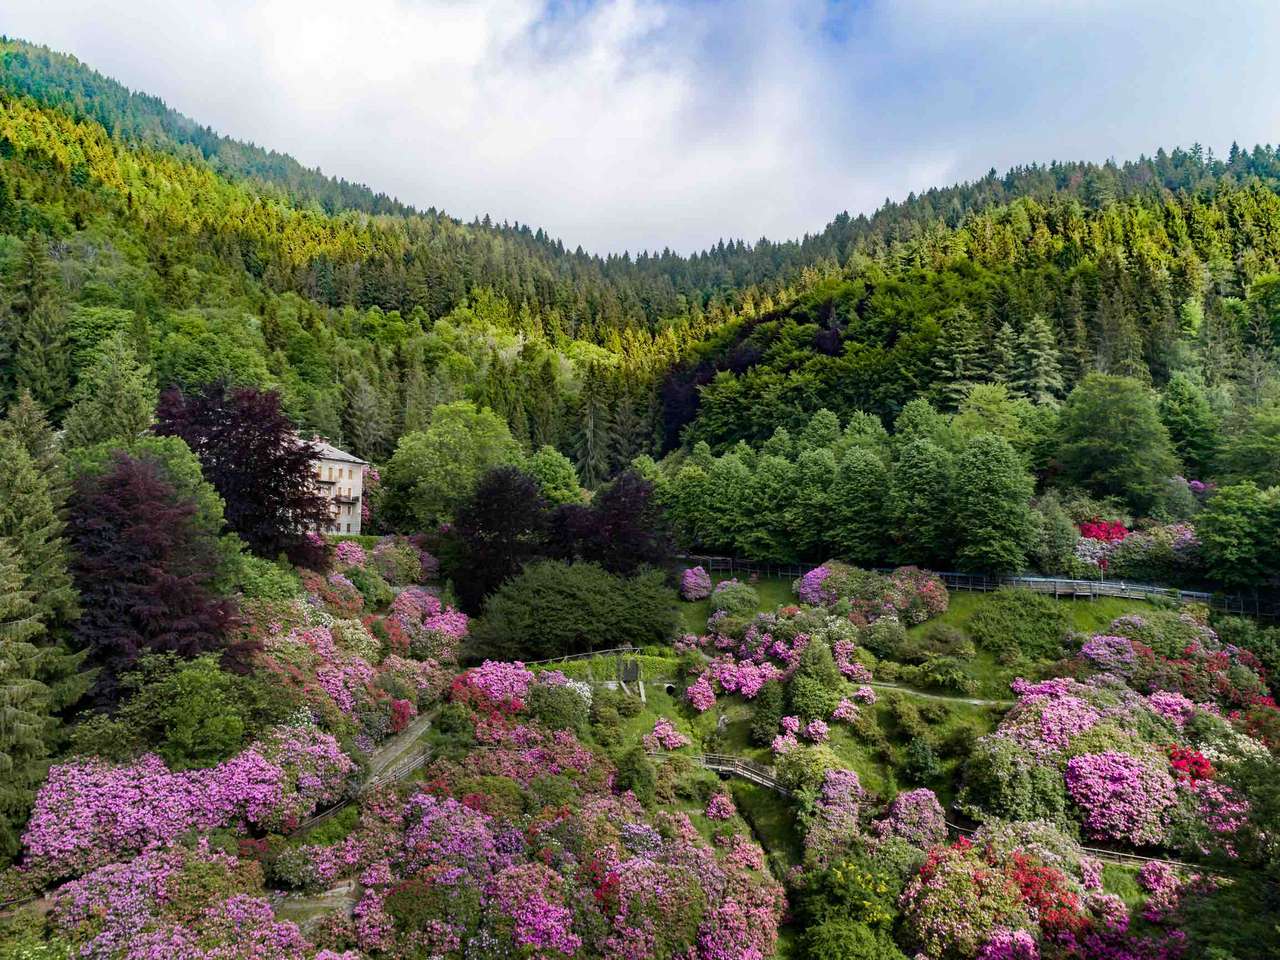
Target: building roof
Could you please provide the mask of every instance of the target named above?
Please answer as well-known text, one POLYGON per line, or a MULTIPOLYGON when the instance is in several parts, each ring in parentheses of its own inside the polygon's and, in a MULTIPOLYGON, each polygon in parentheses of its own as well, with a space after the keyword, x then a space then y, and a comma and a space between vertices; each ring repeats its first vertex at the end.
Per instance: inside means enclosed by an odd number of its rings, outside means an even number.
POLYGON ((311 442, 317 449, 319 459, 341 461, 359 464, 367 464, 367 462, 351 454, 341 450, 324 441, 317 438, 311 442))

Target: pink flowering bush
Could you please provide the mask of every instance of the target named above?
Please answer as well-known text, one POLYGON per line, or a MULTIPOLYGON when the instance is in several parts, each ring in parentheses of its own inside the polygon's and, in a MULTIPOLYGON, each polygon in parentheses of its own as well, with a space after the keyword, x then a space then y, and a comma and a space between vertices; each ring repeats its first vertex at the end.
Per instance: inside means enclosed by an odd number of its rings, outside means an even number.
POLYGON ((804 729, 804 736, 809 740, 815 743, 825 743, 829 738, 829 728, 826 722, 820 719, 814 719, 807 724, 804 729))
POLYGON ((508 706, 520 710, 536 675, 519 661, 509 662, 485 660, 481 666, 466 671, 455 683, 455 689, 460 683, 480 694, 494 704, 508 706))
POLYGON ((852 722, 858 717, 858 705, 852 700, 848 698, 842 698, 835 709, 832 714, 832 719, 845 722, 852 722))
POLYGON ((825 862, 846 850, 860 838, 862 805, 866 797, 857 774, 853 770, 831 769, 826 771, 805 836, 805 849, 820 862, 825 862))
POLYGON ((660 717, 655 722, 652 732, 644 736, 643 741, 646 748, 652 752, 656 751, 660 748, 664 750, 675 750, 690 745, 691 741, 688 737, 680 733, 672 723, 666 717, 660 717))
POLYGON ((853 699, 859 703, 867 705, 874 705, 877 701, 877 695, 874 689, 869 686, 864 685, 858 687, 853 694, 853 699))
POLYGON ((717 821, 725 821, 733 818, 737 812, 736 807, 732 799, 726 792, 716 792, 708 803, 705 812, 706 818, 717 821))
POLYGON ((695 601, 707 598, 711 595, 712 587, 712 581, 706 570, 700 566, 695 566, 684 571, 681 578, 681 596, 688 601, 695 601))
POLYGON ((946 828, 944 812, 935 794, 930 789, 922 788, 899 793, 890 804, 884 817, 874 823, 873 828, 879 837, 898 836, 915 846, 926 849, 946 839, 946 828))
POLYGON ((1131 669, 1135 661, 1135 655, 1132 641, 1125 637, 1105 635, 1093 635, 1082 645, 1081 655, 1092 664, 1102 670, 1122 674, 1131 669))
POLYGON ((686 697, 691 706, 700 713, 704 712, 714 706, 716 701, 715 691, 711 684, 708 674, 704 672, 686 689, 686 697))
POLYGON ((1139 846, 1160 844, 1165 838, 1165 812, 1176 801, 1176 788, 1172 777, 1161 767, 1116 751, 1072 757, 1067 763, 1065 779, 1069 795, 1083 812, 1085 832, 1096 839, 1125 841, 1139 846))
POLYGON ((946 611, 949 605, 949 594, 941 579, 916 567, 901 567, 886 575, 853 567, 838 561, 828 560, 793 582, 793 590, 803 603, 836 609, 863 626, 885 616, 894 616, 909 624, 919 624, 946 611))
POLYGON ((982 946, 977 955, 977 960, 1040 960, 1039 946, 1035 938, 1026 930, 1011 930, 1007 928, 997 928, 992 933, 990 938, 982 946))
POLYGON ((366 561, 366 552, 359 542, 352 540, 342 540, 336 546, 334 552, 335 564, 342 568, 354 567, 359 568, 364 568, 366 561))
POLYGON ((49 877, 72 875, 149 850, 170 846, 189 831, 251 825, 271 829, 286 829, 316 809, 337 801, 354 766, 332 737, 312 727, 281 727, 217 767, 173 773, 155 755, 147 755, 129 765, 117 766, 94 759, 54 766, 39 793, 23 840, 30 866, 49 877))

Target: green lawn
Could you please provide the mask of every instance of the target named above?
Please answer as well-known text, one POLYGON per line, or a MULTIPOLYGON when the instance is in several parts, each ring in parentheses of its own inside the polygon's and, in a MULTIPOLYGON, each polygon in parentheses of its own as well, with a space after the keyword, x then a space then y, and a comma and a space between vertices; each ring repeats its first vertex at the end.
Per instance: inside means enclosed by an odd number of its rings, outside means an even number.
MULTIPOLYGON (((759 595, 760 600, 759 611, 771 611, 780 605, 796 602, 791 587, 792 580, 762 577, 753 586, 759 595)), ((680 620, 683 632, 688 633, 701 634, 705 632, 707 619, 713 611, 709 599, 691 602, 681 601, 679 605, 680 620)), ((724 576, 714 576, 713 583, 732 578, 724 576)))

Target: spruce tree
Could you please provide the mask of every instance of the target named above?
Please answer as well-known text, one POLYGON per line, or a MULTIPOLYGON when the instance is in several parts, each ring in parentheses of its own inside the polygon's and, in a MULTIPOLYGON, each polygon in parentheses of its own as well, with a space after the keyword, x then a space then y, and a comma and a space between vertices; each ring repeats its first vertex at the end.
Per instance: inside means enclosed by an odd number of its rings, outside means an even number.
POLYGON ((594 489, 607 479, 609 468, 610 436, 611 416, 602 376, 594 364, 587 369, 578 403, 578 427, 573 450, 579 474, 585 486, 594 489))
POLYGON ((997 330, 992 340, 989 359, 990 378, 997 383, 1012 385, 1017 377, 1017 361, 1018 339, 1011 325, 1006 321, 997 330))
POLYGON ((1048 403, 1056 399, 1063 389, 1063 382, 1058 351, 1051 326, 1043 314, 1035 314, 1025 325, 1018 343, 1018 371, 1014 384, 1019 392, 1035 403, 1048 403))
POLYGON ((45 240, 32 230, 27 237, 21 252, 14 282, 15 294, 11 307, 14 318, 16 348, 14 366, 15 387, 19 390, 28 389, 37 401, 55 414, 64 408, 69 398, 70 386, 70 355, 66 322, 45 240))
POLYGON ((25 389, 9 407, 5 418, 0 424, 0 438, 13 438, 24 448, 39 472, 45 478, 56 515, 65 519, 66 504, 70 491, 70 482, 66 461, 59 448, 57 439, 43 409, 25 389))
POLYGON ((153 420, 157 399, 157 393, 148 367, 140 362, 129 339, 118 333, 107 340, 92 364, 81 378, 76 390, 74 403, 64 422, 64 441, 69 448, 86 447, 109 440, 130 441, 145 432, 153 420))
POLYGON ((938 400, 944 408, 953 409, 982 374, 981 347, 977 322, 965 308, 959 307, 946 320, 934 359, 935 391, 938 400))
POLYGON ((353 454, 365 459, 376 459, 381 452, 385 435, 385 424, 380 413, 377 393, 367 378, 357 371, 351 371, 343 379, 343 435, 353 454))
POLYGON ((1183 371, 1174 374, 1161 395, 1159 408, 1161 420, 1167 428, 1175 450, 1192 477, 1206 477, 1214 460, 1218 444, 1219 424, 1204 390, 1183 371))
POLYGON ((14 548, 0 538, 0 861, 11 859, 18 852, 20 835, 29 813, 35 789, 45 775, 53 724, 50 717, 49 690, 36 676, 41 653, 35 642, 44 633, 44 625, 31 599, 14 548))

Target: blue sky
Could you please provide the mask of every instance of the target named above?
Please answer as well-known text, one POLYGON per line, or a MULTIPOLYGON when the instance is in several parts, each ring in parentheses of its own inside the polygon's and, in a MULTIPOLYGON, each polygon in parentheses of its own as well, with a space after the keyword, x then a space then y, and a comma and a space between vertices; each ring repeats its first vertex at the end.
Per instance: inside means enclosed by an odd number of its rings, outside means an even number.
POLYGON ((1280 4, 1253 0, 1223 3, 1141 0, 918 0, 845 2, 445 0, 225 0, 175 3, 171 0, 18 0, 0 29, 68 52, 226 133, 291 153, 303 162, 467 219, 477 214, 530 223, 596 252, 669 247, 686 253, 724 238, 791 237, 820 230, 839 210, 870 211, 884 200, 1018 164, 1063 159, 1126 159, 1164 147, 1280 141, 1280 4))

